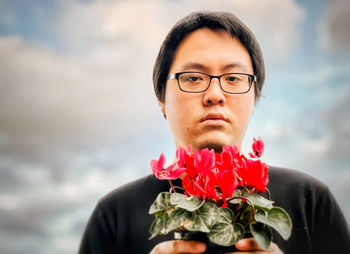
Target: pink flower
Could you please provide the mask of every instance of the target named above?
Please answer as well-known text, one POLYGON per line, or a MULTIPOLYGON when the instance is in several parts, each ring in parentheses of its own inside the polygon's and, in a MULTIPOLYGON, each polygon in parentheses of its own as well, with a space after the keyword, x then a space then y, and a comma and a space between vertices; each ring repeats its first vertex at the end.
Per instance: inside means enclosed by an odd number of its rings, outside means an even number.
POLYGON ((164 170, 165 158, 164 154, 162 153, 160 156, 158 161, 156 160, 152 160, 150 164, 154 175, 155 175, 157 179, 162 180, 174 180, 178 178, 185 170, 185 168, 178 168, 174 170, 173 170, 176 164, 176 163, 171 164, 171 165, 164 170))
POLYGON ((195 152, 194 157, 195 158, 194 163, 194 167, 195 167, 197 172, 206 175, 214 168, 215 164, 215 154, 214 150, 210 150, 206 148, 202 150, 198 152, 198 151, 195 152))
POLYGON ((192 152, 192 148, 191 145, 189 145, 187 151, 183 148, 181 147, 177 148, 176 153, 176 157, 178 160, 178 162, 177 163, 179 168, 183 168, 186 164, 186 160, 187 156, 190 156, 192 152))
POLYGON ((259 136, 257 139, 253 138, 254 141, 252 145, 253 153, 249 153, 249 156, 252 158, 259 158, 261 157, 264 150, 264 143, 259 136))

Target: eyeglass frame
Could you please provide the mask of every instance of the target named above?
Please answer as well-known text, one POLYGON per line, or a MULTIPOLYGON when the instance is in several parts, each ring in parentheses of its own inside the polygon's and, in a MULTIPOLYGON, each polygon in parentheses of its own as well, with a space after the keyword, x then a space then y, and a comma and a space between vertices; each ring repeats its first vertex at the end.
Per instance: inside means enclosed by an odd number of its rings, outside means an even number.
POLYGON ((181 72, 169 74, 167 80, 176 79, 178 84, 179 89, 184 92, 191 93, 201 93, 206 91, 209 87, 213 78, 217 78, 219 82, 221 90, 226 93, 231 94, 244 94, 249 92, 252 86, 253 81, 254 82, 257 82, 257 78, 256 75, 244 73, 225 73, 221 75, 211 75, 203 72, 189 71, 184 71, 186 72, 181 72), (183 75, 185 73, 196 73, 203 74, 209 77, 210 79, 208 85, 206 89, 201 91, 186 91, 182 89, 180 84, 179 77, 182 73, 183 75), (220 80, 222 76, 228 75, 229 74, 236 74, 248 76, 250 81, 249 84, 249 89, 245 92, 235 93, 237 92, 229 92, 223 89, 222 85, 221 84, 221 80, 220 80))

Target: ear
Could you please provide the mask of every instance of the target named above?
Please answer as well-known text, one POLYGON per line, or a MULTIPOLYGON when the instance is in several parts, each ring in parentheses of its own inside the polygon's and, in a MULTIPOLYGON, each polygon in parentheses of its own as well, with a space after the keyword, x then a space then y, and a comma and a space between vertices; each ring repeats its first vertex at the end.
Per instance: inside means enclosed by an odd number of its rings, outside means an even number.
POLYGON ((161 107, 161 111, 163 115, 166 115, 165 104, 165 102, 162 102, 158 100, 159 106, 161 107))

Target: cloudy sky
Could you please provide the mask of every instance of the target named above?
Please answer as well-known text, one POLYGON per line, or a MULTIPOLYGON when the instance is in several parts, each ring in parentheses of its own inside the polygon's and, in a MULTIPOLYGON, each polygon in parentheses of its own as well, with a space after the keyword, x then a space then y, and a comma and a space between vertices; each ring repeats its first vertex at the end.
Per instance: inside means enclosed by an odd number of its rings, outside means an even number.
POLYGON ((83 230, 97 200, 112 189, 140 176, 150 173, 149 161, 164 152, 171 161, 174 153, 174 145, 166 122, 162 117, 153 92, 151 76, 153 64, 160 45, 167 32, 177 20, 194 10, 223 10, 233 12, 252 29, 261 44, 265 56, 267 76, 262 98, 258 104, 246 137, 245 152, 249 149, 252 137, 261 136, 267 145, 263 160, 270 164, 297 169, 308 173, 325 182, 333 192, 350 222, 350 203, 348 197, 350 190, 350 31, 350 5, 348 0, 314 0, 310 1, 292 0, 202 0, 94 1, 0 0, 0 253, 57 254, 76 253, 83 230))

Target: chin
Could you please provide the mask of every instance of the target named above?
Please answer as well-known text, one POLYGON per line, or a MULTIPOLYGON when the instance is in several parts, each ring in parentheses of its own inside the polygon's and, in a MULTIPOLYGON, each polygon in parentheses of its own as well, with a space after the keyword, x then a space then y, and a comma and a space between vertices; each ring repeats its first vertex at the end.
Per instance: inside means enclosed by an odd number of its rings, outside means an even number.
POLYGON ((232 141, 231 141, 226 138, 220 138, 220 136, 219 135, 215 135, 215 137, 210 137, 203 139, 197 143, 196 148, 198 148, 200 150, 205 148, 212 149, 216 152, 221 153, 222 149, 225 145, 231 145, 232 143, 232 141))
POLYGON ((199 150, 207 148, 210 150, 212 149, 217 153, 221 153, 222 151, 222 149, 224 145, 219 143, 209 142, 207 143, 203 143, 198 146, 198 148, 199 150))
POLYGON ((220 153, 222 152, 222 148, 227 145, 236 145, 240 146, 241 143, 239 141, 240 138, 233 134, 232 132, 228 133, 223 132, 219 131, 214 131, 210 133, 204 133, 201 135, 194 135, 191 137, 195 137, 189 142, 195 150, 196 149, 200 150, 205 148, 212 149, 216 152, 220 153))

